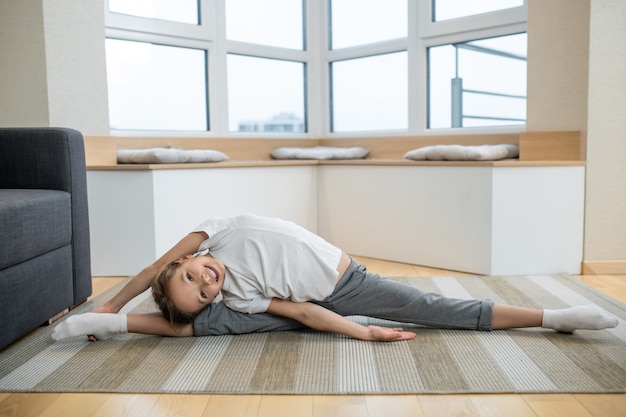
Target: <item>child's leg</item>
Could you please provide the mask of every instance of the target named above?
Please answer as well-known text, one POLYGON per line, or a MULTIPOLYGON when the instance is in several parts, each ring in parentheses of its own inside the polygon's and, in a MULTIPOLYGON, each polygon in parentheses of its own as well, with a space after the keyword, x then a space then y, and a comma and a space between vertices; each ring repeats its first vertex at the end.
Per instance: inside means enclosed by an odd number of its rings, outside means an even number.
POLYGON ((127 323, 127 314, 99 313, 87 313, 83 314, 72 315, 55 327, 51 335, 54 340, 61 340, 67 338, 79 336, 85 337, 89 335, 91 340, 105 340, 120 334, 124 334, 128 332, 127 323))
POLYGON ((281 331, 301 329, 306 328, 303 324, 295 320, 285 317, 278 316, 266 313, 250 314, 237 312, 226 307, 221 301, 211 303, 203 310, 196 317, 193 324, 193 334, 196 336, 203 336, 233 334, 241 334, 274 331, 281 331))
POLYGON ((306 326, 296 321, 288 318, 264 313, 256 314, 248 314, 236 312, 227 308, 222 302, 216 302, 211 304, 197 316, 193 324, 177 324, 173 326, 159 313, 133 314, 91 313, 75 315, 70 317, 56 327, 52 335, 53 340, 59 340, 70 337, 91 335, 90 340, 105 340, 119 334, 129 333, 137 333, 176 337, 234 334, 301 329, 306 326))
POLYGON ((539 327, 542 325, 543 315, 543 310, 532 309, 514 306, 499 304, 494 304, 493 308, 492 325, 492 329, 520 328, 527 327, 539 327))
POLYGON ((592 329, 596 330, 618 326, 618 320, 594 305, 557 310, 541 310, 497 304, 487 300, 463 300, 444 297, 438 294, 425 293, 416 288, 382 278, 377 275, 367 273, 363 268, 359 267, 342 279, 331 297, 319 304, 342 315, 363 315, 404 322, 420 324, 432 327, 483 330, 528 327, 543 327, 565 332, 571 332, 577 329, 592 329))
POLYGON ((617 319, 595 305, 590 305, 580 306, 557 310, 538 310, 506 305, 494 305, 493 312, 492 325, 493 329, 519 328, 522 327, 542 327, 564 332, 572 332, 579 329, 583 329, 598 330, 608 328, 616 327, 618 323, 617 319))
POLYGON ((330 297, 319 304, 328 309, 344 316, 355 315, 361 315, 396 321, 423 325, 428 327, 476 330, 492 330, 492 312, 493 302, 489 300, 469 300, 450 298, 434 293, 426 293, 415 287, 403 284, 396 281, 385 279, 376 274, 368 274, 362 266, 354 268, 354 264, 348 270, 330 297))
POLYGON ((584 305, 558 310, 543 310, 542 327, 570 333, 578 329, 598 330, 608 328, 614 328, 619 324, 618 319, 595 305, 584 305))
POLYGON ((60 340, 71 337, 84 337, 88 336, 90 340, 106 340, 112 337, 130 332, 166 336, 193 336, 193 329, 192 324, 178 324, 173 326, 159 313, 133 314, 95 313, 86 313, 71 316, 56 326, 52 334, 53 340, 60 340))

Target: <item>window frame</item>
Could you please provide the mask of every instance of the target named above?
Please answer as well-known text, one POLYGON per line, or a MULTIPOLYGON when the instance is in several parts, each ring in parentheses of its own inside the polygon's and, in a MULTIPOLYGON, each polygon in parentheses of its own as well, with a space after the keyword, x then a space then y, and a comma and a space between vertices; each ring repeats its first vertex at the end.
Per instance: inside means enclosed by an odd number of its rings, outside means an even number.
MULTIPOLYGON (((104 0, 106 37, 167 45, 205 49, 207 58, 207 89, 209 131, 176 131, 177 135, 192 137, 276 137, 277 133, 245 132, 231 132, 228 125, 227 54, 234 54, 304 63, 306 75, 304 97, 306 132, 283 134, 279 137, 300 138, 322 137, 326 138, 463 134, 496 133, 513 133, 525 130, 525 124, 514 126, 446 128, 428 129, 428 72, 427 51, 429 47, 506 35, 527 31, 526 16, 526 2, 520 7, 436 22, 432 22, 432 1, 407 0, 408 37, 404 38, 332 50, 329 41, 329 22, 330 0, 303 0, 304 26, 304 50, 298 50, 226 40, 225 0, 199 0, 200 24, 196 25, 119 14, 108 11, 108 0, 104 0), (407 130, 339 132, 331 132, 331 92, 330 69, 332 62, 396 52, 407 51, 408 55, 408 103, 408 126, 407 130), (308 28, 323 28, 317 31, 308 28)), ((172 131, 137 131, 115 130, 115 135, 142 136, 169 136, 172 131)))

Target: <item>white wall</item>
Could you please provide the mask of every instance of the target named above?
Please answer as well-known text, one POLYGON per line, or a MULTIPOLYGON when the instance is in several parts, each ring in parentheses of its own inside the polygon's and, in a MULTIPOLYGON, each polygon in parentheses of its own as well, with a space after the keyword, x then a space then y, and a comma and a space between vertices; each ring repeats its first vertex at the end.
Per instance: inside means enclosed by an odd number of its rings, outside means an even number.
POLYGON ((624 44, 626 37, 626 2, 622 0, 591 0, 590 29, 587 163, 588 164, 585 241, 585 260, 619 260, 626 261, 626 48, 624 44))
MULTIPOLYGON (((588 150, 585 242, 585 260, 626 260, 626 181, 624 112, 626 96, 623 41, 625 37, 624 10, 626 3, 622 0, 528 0, 528 117, 527 130, 588 130, 588 150)), ((0 126, 67 126, 76 128, 89 135, 109 135, 104 42, 103 0, 0 0, 0 126)))
POLYGON ((0 5, 0 126, 51 126, 76 128, 84 134, 97 135, 109 134, 106 74, 104 42, 104 13, 102 0, 1 0, 0 5))
POLYGON ((43 12, 40 1, 26 0, 5 0, 0 2, 0 126, 33 126, 38 125, 47 126, 49 118, 47 104, 47 79, 45 57, 45 41, 43 19, 43 12))
POLYGON ((527 131, 574 130, 587 131, 587 155, 584 246, 584 261, 626 261, 626 119, 624 115, 626 107, 626 50, 623 43, 626 38, 626 3, 622 0, 528 0, 528 116, 527 131))
POLYGON ((588 63, 589 55, 589 0, 527 0, 528 17, 528 42, 527 131, 564 130, 587 130, 588 63))

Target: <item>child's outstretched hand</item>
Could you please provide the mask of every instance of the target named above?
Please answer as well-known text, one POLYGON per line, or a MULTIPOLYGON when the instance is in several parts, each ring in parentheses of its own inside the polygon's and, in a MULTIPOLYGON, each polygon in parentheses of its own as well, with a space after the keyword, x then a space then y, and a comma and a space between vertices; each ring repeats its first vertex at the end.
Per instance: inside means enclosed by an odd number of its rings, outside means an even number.
POLYGON ((370 340, 385 341, 391 341, 408 340, 412 339, 416 337, 416 333, 404 331, 402 328, 390 328, 371 325, 368 327, 370 335, 373 338, 370 340))

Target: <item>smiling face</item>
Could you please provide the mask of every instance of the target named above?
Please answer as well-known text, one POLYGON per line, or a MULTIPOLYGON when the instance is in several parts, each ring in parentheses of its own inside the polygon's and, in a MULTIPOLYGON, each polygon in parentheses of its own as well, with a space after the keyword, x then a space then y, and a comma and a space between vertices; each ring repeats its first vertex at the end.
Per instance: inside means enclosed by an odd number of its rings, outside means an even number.
POLYGON ((201 256, 194 258, 186 258, 179 261, 179 264, 167 285, 169 296, 176 306, 182 311, 190 315, 194 315, 201 311, 208 304, 214 300, 221 290, 223 285, 225 274, 225 268, 223 264, 216 259, 209 256, 201 256))

